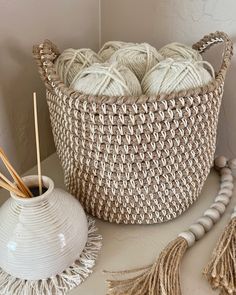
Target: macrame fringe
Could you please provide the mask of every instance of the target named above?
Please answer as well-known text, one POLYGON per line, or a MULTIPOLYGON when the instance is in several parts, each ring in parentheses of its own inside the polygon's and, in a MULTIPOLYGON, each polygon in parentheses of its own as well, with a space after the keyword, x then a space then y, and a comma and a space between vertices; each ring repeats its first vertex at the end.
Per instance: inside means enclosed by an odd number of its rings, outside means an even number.
POLYGON ((204 274, 211 285, 213 289, 220 289, 222 295, 236 295, 236 218, 233 218, 227 226, 224 231, 215 249, 214 250, 213 255, 211 260, 205 269, 204 274))
POLYGON ((134 277, 121 280, 108 280, 108 291, 107 295, 181 295, 180 279, 179 274, 180 266, 182 258, 188 247, 188 243, 183 237, 179 237, 168 244, 166 248, 162 251, 160 255, 154 264, 146 267, 133 270, 129 271, 115 272, 111 272, 105 271, 107 273, 118 276, 123 275, 138 274, 134 277))
POLYGON ((67 294, 70 290, 79 285, 87 278, 92 271, 99 251, 101 249, 102 243, 101 244, 102 237, 96 233, 95 221, 90 217, 88 217, 88 240, 84 249, 79 259, 72 265, 59 275, 47 279, 32 281, 28 280, 24 280, 13 277, 0 269, 0 294, 3 295, 53 295, 51 294, 59 295, 63 295, 67 294))

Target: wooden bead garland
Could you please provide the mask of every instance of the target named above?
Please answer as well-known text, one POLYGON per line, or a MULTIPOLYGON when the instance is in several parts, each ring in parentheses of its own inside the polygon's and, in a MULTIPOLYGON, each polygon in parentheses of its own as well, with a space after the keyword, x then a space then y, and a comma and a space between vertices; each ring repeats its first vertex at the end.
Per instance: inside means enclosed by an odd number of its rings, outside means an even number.
POLYGON ((229 204, 230 200, 227 196, 222 195, 218 195, 215 199, 216 202, 221 202, 226 206, 229 204))
POLYGON ((234 185, 233 184, 232 182, 224 182, 221 184, 221 188, 225 188, 232 189, 234 185))
POLYGON ((187 241, 188 245, 188 247, 190 247, 194 245, 196 240, 195 235, 190 231, 186 231, 181 233, 177 236, 180 237, 184 238, 187 241))
POLYGON ((220 218, 220 214, 217 210, 213 208, 211 208, 207 209, 204 213, 204 216, 206 216, 210 217, 213 221, 213 223, 216 223, 220 218))
MULTIPOLYGON (((226 207, 229 203, 232 196, 233 189, 234 187, 233 183, 232 168, 236 162, 235 158, 228 163, 230 164, 229 168, 226 167, 228 162, 225 157, 222 156, 215 159, 215 163, 216 169, 220 169, 220 173, 221 177, 220 182, 220 189, 217 196, 214 201, 210 206, 196 222, 189 227, 188 231, 184 231, 178 235, 183 238, 187 241, 189 247, 193 246, 194 243, 205 235, 221 217, 225 213, 226 207)), ((236 206, 231 217, 232 218, 236 217, 236 206)))
POLYGON ((221 180, 221 182, 227 181, 232 182, 233 180, 233 178, 232 174, 225 174, 227 175, 222 175, 221 180))
POLYGON ((210 208, 215 208, 221 215, 225 212, 226 206, 222 203, 220 202, 216 202, 212 204, 210 208))
POLYGON ((231 197, 232 193, 232 190, 225 188, 221 188, 219 192, 219 195, 224 195, 228 197, 231 197))
POLYGON ((213 222, 211 218, 207 216, 204 216, 200 218, 196 221, 200 224, 203 225, 203 226, 205 230, 205 232, 208 232, 213 226, 213 222))
POLYGON ((223 175, 232 175, 232 173, 231 169, 224 167, 224 168, 220 170, 220 174, 223 175))
MULTIPOLYGON (((236 218, 236 211, 234 211, 231 215, 231 219, 236 218)), ((236 207, 235 208, 236 210, 236 207)))
POLYGON ((198 223, 193 223, 195 224, 192 224, 189 228, 190 231, 194 234, 196 241, 200 239, 204 236, 205 232, 204 226, 202 224, 198 223))
POLYGON ((215 166, 219 168, 222 168, 226 166, 227 161, 226 157, 222 156, 220 156, 216 158, 215 161, 215 166))
POLYGON ((236 159, 232 159, 228 161, 228 164, 229 168, 233 170, 234 169, 236 169, 236 159))

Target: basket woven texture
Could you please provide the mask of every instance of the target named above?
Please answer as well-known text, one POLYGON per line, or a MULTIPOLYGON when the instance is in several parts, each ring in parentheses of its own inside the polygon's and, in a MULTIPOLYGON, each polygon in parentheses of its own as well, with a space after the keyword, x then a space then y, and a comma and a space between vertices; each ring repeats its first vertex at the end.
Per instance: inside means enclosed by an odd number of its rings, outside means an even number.
POLYGON ((232 42, 224 32, 217 32, 206 36, 192 46, 201 53, 214 44, 219 43, 224 43, 224 52, 220 69, 216 74, 216 79, 204 87, 187 91, 158 96, 122 97, 114 97, 85 95, 67 87, 61 82, 55 70, 54 61, 60 53, 54 44, 47 40, 39 46, 34 46, 33 53, 38 65, 40 74, 47 88, 46 92, 55 144, 64 172, 66 188, 78 198, 87 212, 99 218, 112 222, 130 224, 149 224, 167 221, 176 217, 185 211, 198 197, 212 165, 215 150, 218 116, 222 98, 225 75, 232 56, 232 42))

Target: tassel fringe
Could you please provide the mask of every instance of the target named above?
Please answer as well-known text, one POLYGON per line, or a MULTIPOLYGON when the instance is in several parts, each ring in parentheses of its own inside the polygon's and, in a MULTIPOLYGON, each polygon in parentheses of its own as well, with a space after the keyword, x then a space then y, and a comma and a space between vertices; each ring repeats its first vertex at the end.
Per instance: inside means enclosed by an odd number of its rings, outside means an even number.
POLYGON ((61 274, 44 280, 32 281, 28 280, 24 280, 13 277, 0 269, 0 294, 9 295, 53 295, 51 294, 59 295, 63 295, 67 294, 70 290, 81 284, 92 272, 98 253, 101 248, 102 244, 101 242, 102 238, 99 234, 96 233, 95 221, 90 217, 88 217, 88 225, 89 229, 88 234, 88 240, 84 249, 79 259, 72 265, 61 274))
POLYGON ((236 218, 232 218, 230 222, 226 228, 217 245, 213 253, 212 259, 204 270, 204 274, 211 285, 213 289, 220 289, 222 295, 236 295, 236 218))
POLYGON ((179 237, 168 244, 166 248, 162 251, 159 257, 154 264, 146 267, 133 270, 129 271, 115 272, 111 272, 105 271, 107 273, 118 276, 125 275, 136 274, 136 277, 119 280, 108 280, 108 295, 177 295, 181 295, 181 291, 179 273, 181 260, 186 251, 188 247, 187 241, 183 237, 179 237))

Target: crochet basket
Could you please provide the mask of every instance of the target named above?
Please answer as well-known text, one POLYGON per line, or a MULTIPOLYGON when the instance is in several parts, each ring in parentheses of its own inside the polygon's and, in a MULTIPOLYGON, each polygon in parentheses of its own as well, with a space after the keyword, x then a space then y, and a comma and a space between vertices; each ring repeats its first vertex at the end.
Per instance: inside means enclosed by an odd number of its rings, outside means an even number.
POLYGON ((111 222, 130 224, 149 224, 167 221, 176 217, 185 211, 198 197, 212 165, 215 150, 218 116, 222 98, 225 77, 232 55, 232 42, 224 32, 218 32, 208 35, 192 46, 201 53, 214 44, 223 42, 224 46, 222 63, 214 81, 203 87, 192 90, 158 96, 122 97, 114 97, 85 95, 69 88, 61 82, 55 70, 54 62, 60 53, 55 45, 47 40, 39 46, 34 46, 33 53, 38 65, 40 74, 47 89, 46 94, 56 148, 64 171, 65 183, 68 190, 79 199, 87 212, 99 218, 111 222))

